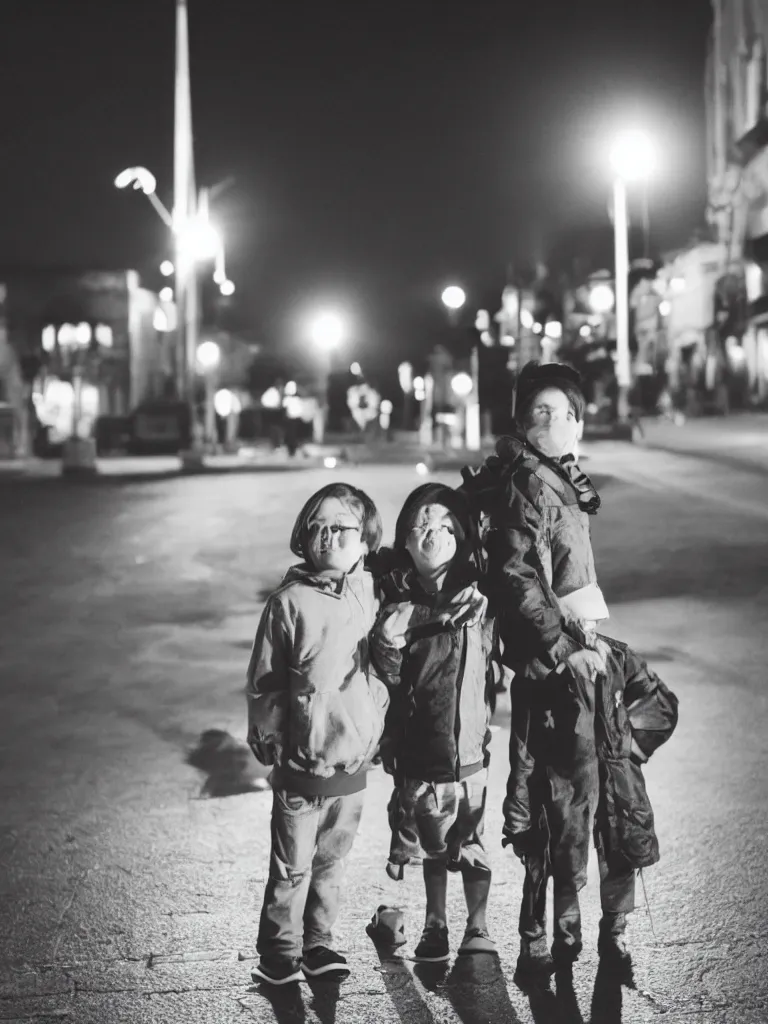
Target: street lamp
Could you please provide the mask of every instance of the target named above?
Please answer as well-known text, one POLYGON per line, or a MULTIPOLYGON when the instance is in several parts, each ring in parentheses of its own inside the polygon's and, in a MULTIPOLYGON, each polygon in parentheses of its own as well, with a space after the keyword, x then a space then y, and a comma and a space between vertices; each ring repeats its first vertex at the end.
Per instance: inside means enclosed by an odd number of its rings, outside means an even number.
MULTIPOLYGON (((465 430, 465 442, 468 450, 478 451, 481 447, 481 434, 479 392, 479 357, 478 344, 474 342, 470 355, 470 375, 460 374, 453 378, 452 385, 455 394, 464 400, 465 430), (470 386, 469 390, 462 394, 454 386, 458 378, 466 378, 469 382, 470 386)), ((462 288, 452 284, 443 290, 441 298, 444 305, 451 313, 455 313, 463 307, 466 301, 466 294, 462 288)))
POLYGON ((205 385, 205 439, 213 446, 216 441, 215 398, 215 380, 221 357, 221 348, 216 342, 208 340, 201 343, 198 347, 196 353, 196 360, 198 368, 204 377, 205 385))
POLYGON ((443 290, 441 298, 444 305, 450 310, 456 311, 462 308, 466 301, 466 294, 462 288, 456 285, 447 287, 443 290))
POLYGON ((615 269, 615 293, 617 358, 616 373, 618 388, 617 412, 619 421, 625 424, 629 419, 629 392, 631 384, 631 375, 629 341, 629 298, 628 289, 629 255, 627 202, 627 183, 641 180, 646 180, 653 167, 653 149, 649 137, 641 131, 631 130, 617 138, 611 151, 610 160, 614 174, 613 185, 613 202, 615 269))
POLYGON ((346 330, 344 322, 339 315, 331 311, 322 311, 315 314, 309 322, 308 329, 309 338, 320 355, 320 404, 314 419, 313 428, 313 438, 316 443, 323 443, 328 415, 329 387, 333 353, 341 346, 346 330))

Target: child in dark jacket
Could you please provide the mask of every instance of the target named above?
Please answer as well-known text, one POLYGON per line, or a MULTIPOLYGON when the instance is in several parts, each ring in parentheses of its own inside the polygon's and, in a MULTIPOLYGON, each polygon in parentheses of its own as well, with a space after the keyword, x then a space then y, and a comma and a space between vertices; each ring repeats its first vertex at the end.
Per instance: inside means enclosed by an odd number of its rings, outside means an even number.
POLYGON ((404 864, 422 858, 426 897, 425 929, 415 952, 416 961, 439 962, 449 959, 446 901, 448 870, 461 872, 468 911, 466 930, 458 953, 496 952, 487 930, 486 909, 491 880, 488 857, 482 841, 487 779, 489 728, 494 687, 489 667, 491 635, 484 602, 460 624, 449 618, 451 608, 473 605, 471 593, 478 574, 472 559, 474 534, 468 507, 461 494, 443 485, 430 483, 416 489, 407 499, 397 521, 394 547, 387 570, 377 573, 383 605, 372 636, 372 658, 379 675, 390 688, 391 702, 382 745, 382 759, 396 781, 389 811, 393 833, 388 874, 401 879, 404 864))
POLYGON ((346 858, 352 846, 362 812, 367 774, 379 745, 388 699, 387 688, 369 672, 368 638, 378 608, 372 576, 364 567, 364 557, 379 548, 382 521, 370 497, 348 484, 327 485, 309 499, 295 521, 290 549, 304 561, 291 569, 268 600, 258 628, 247 675, 249 742, 259 762, 273 767, 270 779, 273 790, 270 864, 256 945, 261 958, 253 971, 253 979, 277 985, 326 974, 339 978, 349 973, 346 959, 332 948, 332 928, 338 913, 346 858))

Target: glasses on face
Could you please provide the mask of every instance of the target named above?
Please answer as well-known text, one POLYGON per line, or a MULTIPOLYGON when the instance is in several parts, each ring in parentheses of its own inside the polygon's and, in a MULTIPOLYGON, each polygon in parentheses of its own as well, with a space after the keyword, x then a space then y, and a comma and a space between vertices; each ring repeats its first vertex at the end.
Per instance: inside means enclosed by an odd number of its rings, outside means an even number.
POLYGON ((311 522, 308 527, 308 533, 310 541, 327 540, 335 539, 340 543, 344 543, 350 538, 352 534, 359 534, 362 528, 360 524, 331 524, 316 522, 311 522))

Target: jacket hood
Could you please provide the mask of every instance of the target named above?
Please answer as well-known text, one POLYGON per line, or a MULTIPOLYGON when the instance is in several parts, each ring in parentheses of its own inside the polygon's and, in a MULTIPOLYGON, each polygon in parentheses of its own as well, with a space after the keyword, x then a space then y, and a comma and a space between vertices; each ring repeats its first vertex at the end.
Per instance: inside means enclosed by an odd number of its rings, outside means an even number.
POLYGON ((494 455, 489 456, 478 471, 466 467, 462 469, 463 489, 475 507, 485 512, 490 511, 501 493, 500 488, 507 488, 506 474, 510 467, 519 461, 524 461, 535 474, 540 466, 554 473, 573 488, 577 494, 579 507, 590 515, 596 514, 601 504, 601 499, 595 487, 572 456, 559 460, 548 457, 530 444, 520 430, 516 429, 512 434, 498 438, 494 455))
POLYGON ((367 559, 367 565, 388 602, 397 602, 408 601, 419 604, 433 605, 438 600, 445 601, 478 580, 479 573, 472 561, 460 562, 454 560, 443 588, 438 595, 428 594, 420 584, 419 579, 410 555, 405 551, 388 548, 382 548, 367 559))
POLYGON ((337 575, 327 575, 319 572, 306 562, 293 565, 286 572, 281 583, 281 588, 297 581, 315 588, 315 589, 337 595, 341 593, 350 578, 359 577, 364 570, 363 559, 349 573, 337 575))

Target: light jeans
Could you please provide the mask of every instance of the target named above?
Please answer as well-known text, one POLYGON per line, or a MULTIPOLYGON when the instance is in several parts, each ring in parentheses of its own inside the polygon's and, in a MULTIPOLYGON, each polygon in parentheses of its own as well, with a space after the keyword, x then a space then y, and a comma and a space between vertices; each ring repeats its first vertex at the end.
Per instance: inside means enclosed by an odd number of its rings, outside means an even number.
POLYGON ((332 929, 338 915, 346 858, 350 851, 360 822, 366 790, 343 796, 304 796, 290 791, 274 790, 273 797, 269 875, 265 890, 256 949, 261 956, 297 958, 316 946, 332 946, 332 929))

